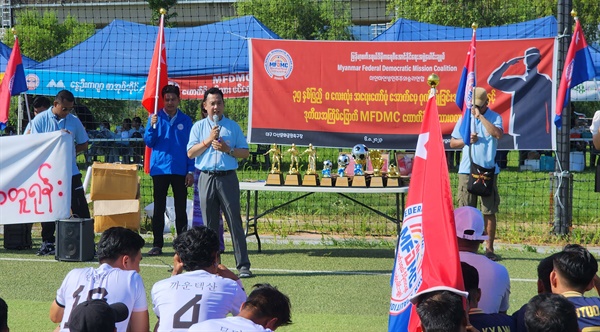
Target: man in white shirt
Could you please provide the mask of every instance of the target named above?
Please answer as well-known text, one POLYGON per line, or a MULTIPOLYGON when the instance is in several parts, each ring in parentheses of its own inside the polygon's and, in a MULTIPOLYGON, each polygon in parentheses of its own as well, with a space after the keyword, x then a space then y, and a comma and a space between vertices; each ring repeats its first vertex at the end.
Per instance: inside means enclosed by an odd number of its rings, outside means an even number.
POLYGON ((60 323, 60 331, 69 331, 69 324, 68 320, 71 312, 79 303, 96 299, 103 299, 110 304, 121 302, 127 306, 130 314, 125 320, 116 324, 117 331, 149 331, 149 318, 145 288, 139 272, 139 265, 142 258, 141 250, 145 243, 139 234, 121 227, 113 227, 104 231, 98 243, 97 254, 101 265, 97 268, 90 267, 74 269, 68 273, 57 292, 57 296, 50 308, 50 317, 53 322, 60 323))
POLYGON ((189 331, 233 331, 258 332, 275 331, 278 327, 291 324, 291 305, 288 297, 272 286, 268 284, 256 284, 254 289, 250 294, 242 306, 238 316, 219 319, 208 320, 191 326, 189 331))
POLYGON ((177 236, 173 242, 173 246, 175 250, 173 275, 169 278, 156 282, 152 288, 151 294, 154 311, 158 318, 157 326, 154 331, 187 331, 192 325, 209 319, 224 318, 229 314, 237 315, 247 297, 242 284, 238 277, 219 262, 219 240, 216 232, 204 226, 199 226, 188 230, 177 236), (185 268, 186 273, 182 273, 185 268))
POLYGON ((507 269, 502 265, 493 261, 485 256, 477 253, 480 246, 489 237, 483 233, 485 228, 482 214, 478 209, 468 206, 464 206, 454 210, 455 224, 460 258, 461 262, 465 262, 476 268, 479 274, 479 285, 482 295, 478 305, 483 312, 488 314, 495 313, 506 313, 509 307, 510 283, 509 275, 507 269))

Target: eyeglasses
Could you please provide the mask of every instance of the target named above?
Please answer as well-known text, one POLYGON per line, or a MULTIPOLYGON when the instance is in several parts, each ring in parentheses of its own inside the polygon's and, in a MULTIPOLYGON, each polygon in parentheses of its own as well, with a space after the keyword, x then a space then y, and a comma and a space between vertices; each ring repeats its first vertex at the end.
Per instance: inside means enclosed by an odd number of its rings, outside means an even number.
POLYGON ((75 108, 73 107, 69 108, 63 107, 62 110, 64 112, 70 112, 75 108))

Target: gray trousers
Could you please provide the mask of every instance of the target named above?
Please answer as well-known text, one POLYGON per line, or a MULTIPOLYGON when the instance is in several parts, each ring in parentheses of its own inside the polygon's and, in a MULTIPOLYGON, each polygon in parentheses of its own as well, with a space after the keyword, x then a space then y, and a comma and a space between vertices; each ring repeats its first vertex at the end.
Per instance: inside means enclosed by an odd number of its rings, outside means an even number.
POLYGON ((246 268, 250 269, 250 263, 247 250, 246 236, 243 227, 241 215, 239 182, 236 173, 232 172, 227 175, 215 175, 201 172, 198 181, 198 187, 201 188, 199 194, 203 220, 208 227, 216 232, 219 232, 219 215, 221 210, 224 213, 232 239, 237 269, 246 268))

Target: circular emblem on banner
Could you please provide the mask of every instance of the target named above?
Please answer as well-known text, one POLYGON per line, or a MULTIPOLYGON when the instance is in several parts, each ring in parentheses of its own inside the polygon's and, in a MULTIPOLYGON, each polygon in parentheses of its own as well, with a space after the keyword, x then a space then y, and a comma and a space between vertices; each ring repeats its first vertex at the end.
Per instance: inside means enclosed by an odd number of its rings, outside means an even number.
POLYGON ((267 73, 269 77, 280 80, 287 79, 291 75, 293 68, 293 61, 291 57, 285 50, 280 49, 276 49, 269 52, 265 58, 264 66, 267 73))
POLYGON ((183 130, 184 129, 184 125, 180 123, 179 125, 178 123, 177 129, 179 130, 183 130))
POLYGON ((422 231, 422 204, 406 207, 404 219, 399 239, 392 283, 392 291, 390 307, 390 314, 395 315, 402 313, 409 306, 411 297, 416 294, 422 283, 422 265, 424 250, 424 241, 422 231))
POLYGON ((28 90, 34 90, 39 86, 40 82, 40 81, 39 77, 35 74, 30 74, 26 75, 26 83, 28 90))

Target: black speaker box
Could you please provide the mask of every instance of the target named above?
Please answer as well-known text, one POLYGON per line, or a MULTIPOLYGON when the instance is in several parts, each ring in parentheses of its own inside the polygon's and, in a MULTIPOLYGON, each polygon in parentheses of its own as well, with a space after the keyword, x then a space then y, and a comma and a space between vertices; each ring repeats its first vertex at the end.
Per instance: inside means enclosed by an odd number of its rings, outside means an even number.
POLYGON ((92 260, 94 257, 95 246, 94 241, 94 223, 93 219, 87 218, 75 218, 73 219, 65 219, 56 221, 56 251, 55 258, 59 261, 72 261, 79 262, 92 260))

